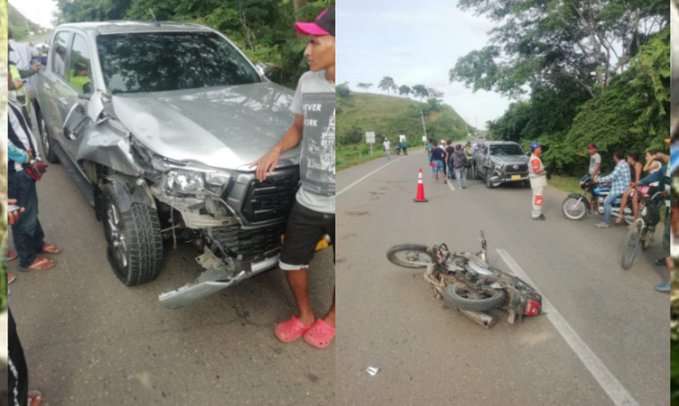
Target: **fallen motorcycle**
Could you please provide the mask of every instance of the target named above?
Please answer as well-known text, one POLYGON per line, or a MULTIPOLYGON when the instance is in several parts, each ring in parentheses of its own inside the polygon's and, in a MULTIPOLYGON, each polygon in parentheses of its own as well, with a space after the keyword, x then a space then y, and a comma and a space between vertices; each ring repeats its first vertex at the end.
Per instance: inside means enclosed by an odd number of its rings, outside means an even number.
POLYGON ((508 322, 513 325, 516 320, 541 315, 542 297, 536 290, 519 278, 489 265, 487 261, 487 243, 483 232, 481 232, 481 251, 474 253, 463 251, 450 251, 445 243, 434 245, 430 247, 419 244, 403 244, 394 246, 387 251, 387 259, 394 264, 408 268, 426 268, 424 279, 433 286, 435 296, 451 307, 456 308, 463 314, 484 327, 491 327, 496 321, 494 310, 505 310, 508 314, 508 322))
MULTIPOLYGON (((580 220, 592 211, 592 203, 586 194, 591 194, 592 198, 596 200, 599 214, 603 216, 604 210, 604 202, 610 191, 610 184, 601 184, 595 183, 589 175, 585 175, 579 182, 581 189, 586 193, 570 193, 564 200, 561 205, 562 213, 565 217, 571 220, 580 220)), ((617 197, 613 203, 611 213, 614 218, 618 216, 620 211, 621 197, 617 197)), ((631 208, 627 207, 624 213, 624 220, 627 224, 631 224, 634 220, 631 208)))
POLYGON ((621 265, 623 269, 629 269, 633 264, 640 250, 645 250, 652 244, 656 226, 660 220, 660 212, 663 205, 665 196, 664 191, 658 189, 658 185, 656 184, 649 187, 638 188, 640 204, 640 218, 629 226, 623 245, 621 260, 621 265))

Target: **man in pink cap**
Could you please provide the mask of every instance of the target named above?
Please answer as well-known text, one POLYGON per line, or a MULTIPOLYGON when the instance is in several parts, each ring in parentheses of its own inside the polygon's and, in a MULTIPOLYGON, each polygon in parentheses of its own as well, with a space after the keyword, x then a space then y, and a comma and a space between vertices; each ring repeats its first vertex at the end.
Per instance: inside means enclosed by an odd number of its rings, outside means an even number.
POLYGON ((308 270, 317 243, 324 234, 329 234, 334 243, 335 237, 335 22, 334 5, 319 14, 313 22, 299 22, 294 25, 297 32, 310 38, 304 53, 310 69, 300 77, 291 107, 293 122, 278 144, 267 154, 258 160, 256 174, 258 180, 262 181, 276 168, 281 152, 294 148, 301 142, 300 155, 300 174, 301 184, 288 220, 279 266, 286 274, 289 285, 295 298, 299 314, 277 324, 274 331, 277 338, 283 342, 291 342, 303 337, 304 341, 317 348, 326 348, 335 337, 335 314, 334 293, 331 307, 323 317, 317 318, 310 304, 308 289, 308 270))

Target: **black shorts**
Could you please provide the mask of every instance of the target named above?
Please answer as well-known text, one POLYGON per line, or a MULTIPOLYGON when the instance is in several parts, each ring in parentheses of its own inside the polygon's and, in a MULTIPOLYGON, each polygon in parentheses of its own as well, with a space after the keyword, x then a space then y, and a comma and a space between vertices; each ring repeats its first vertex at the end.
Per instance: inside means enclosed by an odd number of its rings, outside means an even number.
POLYGON ((333 254, 335 246, 335 214, 330 214, 314 211, 305 207, 297 202, 295 202, 289 216, 285 234, 285 238, 280 256, 279 267, 285 271, 297 270, 307 268, 315 252, 316 245, 324 234, 329 234, 331 238, 333 246, 333 254))

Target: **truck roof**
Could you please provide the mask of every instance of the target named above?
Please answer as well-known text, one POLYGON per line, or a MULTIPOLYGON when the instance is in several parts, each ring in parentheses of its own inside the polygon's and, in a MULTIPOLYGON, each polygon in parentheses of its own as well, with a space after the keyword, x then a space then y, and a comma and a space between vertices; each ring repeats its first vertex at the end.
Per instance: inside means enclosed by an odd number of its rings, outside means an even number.
POLYGON ((103 21, 101 22, 90 22, 68 23, 59 25, 56 29, 67 28, 72 28, 87 32, 93 35, 118 34, 125 33, 148 32, 198 31, 209 31, 210 29, 204 26, 190 23, 172 22, 167 21, 159 22, 125 21, 103 21))

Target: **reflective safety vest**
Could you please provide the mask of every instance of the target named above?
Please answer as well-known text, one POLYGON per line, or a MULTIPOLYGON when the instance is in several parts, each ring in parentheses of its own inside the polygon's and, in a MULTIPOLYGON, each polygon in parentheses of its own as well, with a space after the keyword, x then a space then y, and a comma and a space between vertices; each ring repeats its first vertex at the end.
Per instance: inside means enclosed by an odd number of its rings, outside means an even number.
POLYGON ((540 158, 532 154, 529 160, 529 178, 545 177, 544 167, 542 162, 540 158))

